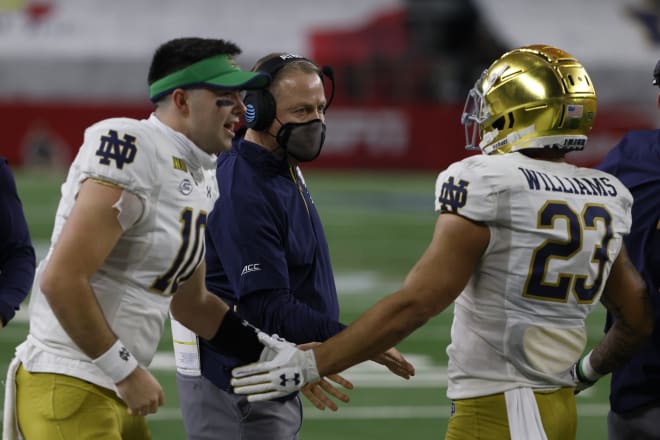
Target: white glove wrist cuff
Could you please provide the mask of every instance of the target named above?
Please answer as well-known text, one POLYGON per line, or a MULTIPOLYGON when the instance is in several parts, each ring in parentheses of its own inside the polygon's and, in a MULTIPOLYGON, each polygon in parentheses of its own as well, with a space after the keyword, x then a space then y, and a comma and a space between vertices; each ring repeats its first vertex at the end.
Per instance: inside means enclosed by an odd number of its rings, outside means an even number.
POLYGON ((314 353, 315 352, 311 349, 303 352, 304 362, 303 369, 304 373, 305 383, 315 383, 321 380, 318 370, 314 353))
POLYGON ((113 345, 103 354, 96 358, 92 362, 109 377, 115 384, 120 382, 128 376, 138 365, 137 361, 120 340, 118 338, 113 345))
POLYGON ((603 375, 594 370, 591 365, 590 358, 593 351, 592 350, 580 360, 578 366, 580 374, 589 381, 594 382, 603 376, 603 375))

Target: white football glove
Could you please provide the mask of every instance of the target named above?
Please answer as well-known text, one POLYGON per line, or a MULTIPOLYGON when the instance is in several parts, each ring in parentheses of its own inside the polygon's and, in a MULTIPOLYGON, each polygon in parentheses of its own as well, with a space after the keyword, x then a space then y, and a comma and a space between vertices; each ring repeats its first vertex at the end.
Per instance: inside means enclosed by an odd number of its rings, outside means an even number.
POLYGON ((320 379, 313 350, 303 351, 299 350, 291 343, 280 338, 276 335, 272 337, 260 331, 258 337, 260 341, 265 347, 260 357, 260 361, 233 369, 231 384, 234 388, 234 393, 247 395, 248 401, 260 401, 283 397, 297 391, 306 384, 318 382, 320 379))
POLYGON ((574 385, 575 390, 574 393, 577 394, 595 384, 602 375, 594 370, 591 366, 590 360, 591 352, 590 352, 571 366, 570 372, 574 385))
POLYGON ((274 346, 276 341, 281 343, 290 345, 295 347, 296 346, 285 339, 276 334, 269 335, 259 330, 257 332, 257 336, 259 340, 264 346, 259 358, 258 362, 264 362, 268 361, 273 360, 278 353, 278 350, 268 345, 263 342, 265 340, 272 340, 274 346))

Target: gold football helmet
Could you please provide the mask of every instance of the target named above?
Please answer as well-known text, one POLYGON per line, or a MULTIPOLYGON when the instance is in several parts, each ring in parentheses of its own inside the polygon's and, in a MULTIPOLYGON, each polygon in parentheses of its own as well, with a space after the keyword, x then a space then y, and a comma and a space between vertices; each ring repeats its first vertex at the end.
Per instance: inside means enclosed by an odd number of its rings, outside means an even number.
POLYGON ((597 100, 595 89, 584 67, 572 56, 561 49, 544 45, 530 45, 507 52, 498 59, 482 74, 468 94, 461 120, 465 128, 467 149, 479 148, 484 154, 505 153, 527 149, 549 148, 563 150, 581 150, 584 146, 595 119, 597 100))

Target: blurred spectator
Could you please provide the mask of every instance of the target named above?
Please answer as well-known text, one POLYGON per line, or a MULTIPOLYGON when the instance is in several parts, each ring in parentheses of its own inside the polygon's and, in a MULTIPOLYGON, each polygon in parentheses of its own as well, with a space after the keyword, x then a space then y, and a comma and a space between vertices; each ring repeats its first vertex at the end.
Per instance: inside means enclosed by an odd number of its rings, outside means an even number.
POLYGON ((4 327, 13 317, 16 311, 29 292, 32 284, 35 270, 35 255, 21 203, 16 188, 15 181, 6 159, 0 157, 0 329, 4 327))

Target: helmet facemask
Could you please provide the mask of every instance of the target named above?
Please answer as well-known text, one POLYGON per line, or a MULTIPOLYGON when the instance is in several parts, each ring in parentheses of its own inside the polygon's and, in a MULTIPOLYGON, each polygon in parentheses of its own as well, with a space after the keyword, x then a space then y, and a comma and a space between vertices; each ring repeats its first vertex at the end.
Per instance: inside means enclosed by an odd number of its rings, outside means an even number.
POLYGON ((477 143, 480 137, 480 126, 489 116, 483 112, 485 111, 484 100, 480 85, 488 71, 485 70, 468 93, 461 117, 461 123, 464 127, 465 131, 466 144, 465 148, 468 150, 479 150, 477 143))

